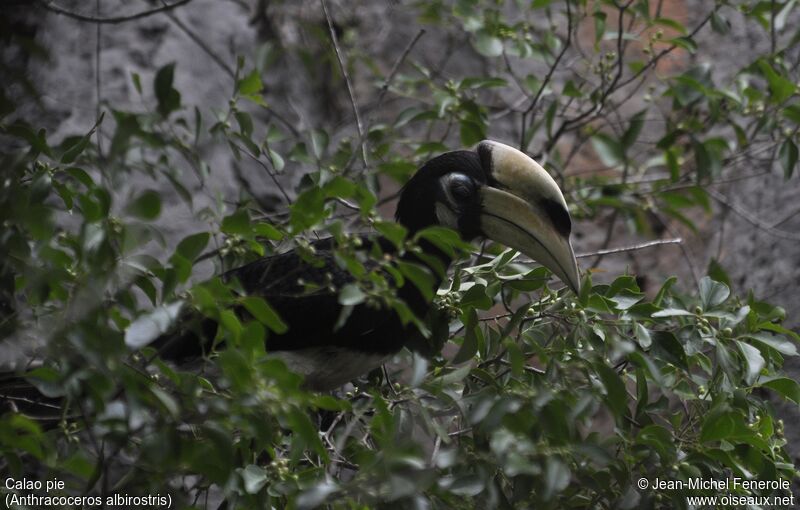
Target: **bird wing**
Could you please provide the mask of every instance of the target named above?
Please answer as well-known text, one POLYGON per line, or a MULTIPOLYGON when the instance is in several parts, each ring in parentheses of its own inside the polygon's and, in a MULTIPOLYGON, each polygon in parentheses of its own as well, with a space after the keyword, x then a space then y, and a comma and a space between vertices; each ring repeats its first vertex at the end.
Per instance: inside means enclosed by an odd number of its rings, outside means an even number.
MULTIPOLYGON (((334 242, 331 238, 310 243, 315 253, 311 256, 294 250, 260 259, 221 275, 223 279, 229 281, 237 280, 246 293, 264 298, 289 327, 284 334, 270 333, 266 346, 268 351, 298 351, 316 347, 348 349, 373 354, 391 354, 401 349, 409 339, 418 333, 413 328, 404 326, 395 312, 378 303, 362 303, 349 307, 339 304, 339 289, 356 281, 350 272, 341 266, 334 254, 334 242)), ((200 318, 196 311, 190 311, 183 317, 175 330, 150 344, 159 350, 163 359, 179 362, 207 353, 216 332, 217 324, 212 319, 200 318)), ((378 243, 382 252, 394 251, 390 243, 364 236, 360 250, 369 251, 378 243)), ((367 272, 380 269, 373 257, 363 257, 362 263, 367 272)), ((248 316, 242 306, 235 309, 240 316, 248 316)))

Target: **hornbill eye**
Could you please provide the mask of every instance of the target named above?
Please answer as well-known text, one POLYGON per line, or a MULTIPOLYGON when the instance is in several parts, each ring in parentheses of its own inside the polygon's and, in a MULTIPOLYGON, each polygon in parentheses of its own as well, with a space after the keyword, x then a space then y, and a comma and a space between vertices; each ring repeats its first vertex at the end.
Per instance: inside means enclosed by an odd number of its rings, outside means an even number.
POLYGON ((459 204, 471 201, 475 195, 476 186, 474 180, 463 174, 456 173, 448 176, 448 181, 446 185, 448 188, 449 194, 455 204, 459 204))

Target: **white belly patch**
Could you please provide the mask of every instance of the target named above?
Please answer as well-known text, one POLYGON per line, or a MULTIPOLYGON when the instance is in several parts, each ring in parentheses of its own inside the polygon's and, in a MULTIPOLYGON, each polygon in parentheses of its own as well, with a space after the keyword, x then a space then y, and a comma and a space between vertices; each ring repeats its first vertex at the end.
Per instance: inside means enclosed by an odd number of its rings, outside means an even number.
POLYGON ((305 384, 308 388, 319 391, 325 391, 334 389, 380 366, 390 359, 392 355, 368 353, 337 347, 315 347, 293 351, 280 351, 269 354, 269 356, 282 360, 287 366, 292 371, 305 376, 305 384))

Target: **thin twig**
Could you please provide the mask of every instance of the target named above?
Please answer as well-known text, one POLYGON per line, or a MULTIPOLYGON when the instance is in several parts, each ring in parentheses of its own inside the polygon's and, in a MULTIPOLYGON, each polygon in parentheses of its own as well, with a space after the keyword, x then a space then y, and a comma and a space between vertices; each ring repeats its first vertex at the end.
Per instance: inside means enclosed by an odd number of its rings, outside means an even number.
POLYGON ((717 201, 756 227, 773 236, 779 238, 794 241, 800 241, 800 234, 779 229, 777 229, 756 217, 756 216, 735 203, 731 202, 726 196, 712 189, 706 189, 706 192, 717 201))
POLYGON ((776 29, 775 25, 776 13, 776 4, 775 0, 771 0, 770 5, 770 51, 771 55, 774 55, 776 50, 776 29))
POLYGON ((285 200, 287 204, 291 204, 292 200, 291 199, 277 178, 276 173, 258 157, 245 148, 232 141, 230 143, 242 152, 244 153, 263 168, 276 186, 285 200))
POLYGON ((272 204, 266 202, 260 194, 256 193, 248 179, 244 175, 240 166, 234 162, 232 166, 234 174, 238 182, 256 202, 261 209, 267 211, 272 208, 272 204))
POLYGON ((602 261, 603 255, 602 253, 609 245, 613 236, 615 226, 619 216, 620 209, 615 208, 612 213, 611 217, 607 225, 602 247, 599 251, 600 253, 590 265, 590 267, 597 267, 600 263, 602 261))
POLYGON ((683 242, 682 238, 672 238, 670 239, 656 240, 633 245, 615 248, 599 250, 595 251, 578 254, 577 253, 576 258, 584 258, 596 256, 602 256, 612 254, 635 251, 652 247, 671 244, 680 244, 683 242))
POLYGON ((572 15, 569 1, 566 2, 567 12, 567 19, 568 23, 567 30, 567 37, 562 49, 550 67, 536 95, 531 103, 522 115, 521 124, 520 150, 525 151, 527 148, 525 143, 527 122, 526 116, 532 112, 534 112, 530 122, 532 130, 536 117, 536 112, 533 111, 537 105, 545 89, 548 85, 555 71, 566 52, 571 45, 573 24, 572 15))
MULTIPOLYGON (((607 228, 606 235, 601 250, 607 249, 611 241, 616 223, 619 217, 620 209, 615 208, 613 212, 607 228)), ((623 185, 627 181, 629 166, 626 161, 621 178, 623 185)), ((590 265, 592 267, 598 267, 603 258, 603 254, 599 254, 590 265)), ((620 20, 620 31, 621 27, 621 17, 620 20)))
POLYGON ((570 6, 570 2, 566 2, 568 27, 567 30, 567 37, 563 47, 550 67, 547 74, 538 90, 536 95, 530 105, 526 109, 524 113, 527 114, 533 111, 552 77, 560 61, 570 46, 572 37, 572 16, 570 6))
MULTIPOLYGON (((549 153, 561 137, 567 132, 578 129, 590 122, 603 110, 606 101, 612 93, 625 87, 658 63, 661 59, 680 46, 677 44, 673 44, 651 59, 640 69, 627 78, 621 80, 622 63, 618 60, 617 74, 608 87, 604 89, 599 100, 593 103, 591 107, 574 117, 564 121, 549 140, 541 152, 544 154, 549 153)), ((685 37, 691 39, 709 22, 716 9, 712 9, 702 21, 685 37)), ((620 17, 620 26, 617 45, 620 49, 622 42, 620 35, 623 30, 620 17)), ((624 11, 630 4, 619 7, 624 11)), ((592 94, 599 92, 601 88, 597 88, 592 94)), ((620 53, 617 58, 621 59, 620 53)))
MULTIPOLYGON (((95 65, 95 77, 96 99, 96 113, 95 118, 100 120, 101 114, 101 103, 102 99, 101 90, 101 78, 100 74, 101 56, 101 25, 99 22, 96 26, 95 65)), ((101 129, 99 125, 96 133, 98 157, 102 160, 101 129)), ((96 0, 96 6, 95 4, 96 13, 99 17, 100 11, 100 0, 96 0)))
POLYGON ((72 18, 81 21, 102 24, 117 24, 139 19, 163 12, 167 12, 188 3, 193 0, 179 0, 172 4, 166 4, 161 7, 139 12, 134 14, 122 16, 108 17, 90 16, 71 11, 57 5, 51 1, 39 0, 39 2, 46 10, 72 18))
MULTIPOLYGON (((204 42, 202 38, 195 33, 178 18, 174 13, 168 12, 167 15, 185 34, 225 72, 233 79, 236 79, 236 71, 231 67, 204 42)), ((262 107, 273 117, 283 124, 296 137, 300 135, 298 129, 287 119, 273 108, 267 104, 262 104, 262 107)), ((165 1, 161 0, 162 4, 167 5, 165 1)))
POLYGON ((206 54, 221 68, 230 76, 233 78, 235 77, 235 70, 231 67, 218 55, 197 35, 176 16, 172 13, 168 13, 168 17, 206 54))
POLYGON ((369 166, 365 144, 366 142, 363 126, 353 90, 352 84, 342 52, 340 48, 331 17, 328 10, 326 0, 320 0, 321 5, 327 22, 331 39, 336 57, 345 82, 353 112, 359 137, 359 142, 363 162, 366 169, 369 166))
POLYGON ((413 39, 408 44, 400 56, 395 62, 389 74, 381 87, 376 105, 373 112, 379 111, 385 96, 392 82, 400 67, 407 57, 412 49, 423 35, 427 32, 423 27, 417 33, 413 39))
POLYGON ((797 218, 800 213, 800 207, 793 210, 787 215, 782 219, 777 221, 771 225, 771 228, 776 228, 782 225, 792 219, 797 218))

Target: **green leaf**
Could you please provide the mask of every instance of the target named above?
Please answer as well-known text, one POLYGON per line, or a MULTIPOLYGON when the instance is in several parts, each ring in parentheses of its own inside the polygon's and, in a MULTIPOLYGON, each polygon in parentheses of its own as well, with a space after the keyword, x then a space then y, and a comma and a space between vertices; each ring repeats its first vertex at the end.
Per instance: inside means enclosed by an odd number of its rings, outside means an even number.
POLYGON ((132 322, 125 332, 124 341, 127 346, 131 349, 139 349, 147 345, 152 341, 161 335, 167 332, 177 319, 183 307, 183 302, 180 301, 154 308, 151 312, 142 315, 132 322))
POLYGON ((625 290, 609 298, 615 304, 615 308, 622 311, 629 309, 644 298, 644 294, 625 290))
POLYGON ((320 187, 312 187, 302 192, 291 206, 291 224, 294 231, 302 231, 315 225, 325 218, 325 193, 320 187))
POLYGON ((652 424, 645 427, 638 433, 637 441, 642 444, 654 449, 660 455, 662 462, 669 462, 674 458, 675 445, 675 441, 670 431, 659 425, 652 424))
POLYGON ((477 52, 486 57, 496 57, 502 54, 503 50, 503 43, 501 39, 495 36, 490 34, 484 30, 480 30, 476 35, 473 41, 473 46, 477 52))
POLYGON ((619 142, 608 135, 604 133, 597 133, 591 137, 592 146, 605 166, 611 167, 615 167, 620 165, 624 162, 625 158, 623 149, 619 142))
MULTIPOLYGON (((253 124, 251 116, 247 112, 237 111, 234 114, 234 115, 239 125, 241 133, 245 138, 249 139, 252 133, 253 129, 253 124)), ((258 151, 251 150, 254 154, 258 154, 258 151)))
POLYGON ((686 34, 686 27, 681 23, 673 19, 660 17, 653 20, 653 24, 664 26, 670 28, 674 30, 680 34, 686 34))
POLYGON ((259 94, 263 89, 263 84, 258 70, 254 68, 251 72, 237 82, 237 90, 239 94, 246 95, 250 95, 259 94))
POLYGON ((800 405, 800 384, 793 379, 785 377, 778 377, 761 383, 761 386, 771 389, 786 398, 800 405))
POLYGON ((85 186, 88 189, 94 187, 94 181, 85 170, 77 167, 70 167, 65 170, 65 172, 85 186))
MULTIPOLYGON (((794 339, 795 341, 800 342, 800 334, 799 334, 780 325, 769 321, 769 317, 767 321, 759 323, 756 327, 759 330, 764 330, 773 332, 781 335, 785 335, 790 337, 794 339)), ((779 312, 784 310, 780 309, 779 312)))
POLYGON ((253 233, 258 236, 274 241, 277 241, 283 239, 283 235, 277 228, 272 225, 264 222, 260 222, 253 225, 253 233))
POLYGON ((688 370, 688 362, 685 349, 672 332, 664 331, 653 331, 651 335, 653 342, 650 353, 653 357, 670 363, 684 370, 688 370))
POLYGON ((266 353, 265 348, 266 330, 260 321, 249 321, 245 326, 241 334, 240 343, 244 353, 247 354, 249 359, 253 360, 258 359, 266 353))
POLYGON ((323 461, 327 461, 328 455, 322 443, 320 434, 308 414, 295 407, 291 407, 285 414, 288 427, 292 432, 292 439, 291 456, 290 461, 296 461, 303 455, 306 450, 311 450, 321 457, 323 461))
POLYGON ((316 129, 311 131, 311 143, 312 151, 317 160, 321 159, 325 152, 329 144, 329 137, 326 131, 316 129))
POLYGON ((209 233, 205 232, 190 235, 184 238, 178 245, 176 249, 176 252, 191 262, 192 262, 202 253, 209 241, 209 233))
POLYGON ((595 363, 596 370, 606 389, 607 395, 606 399, 609 406, 616 416, 620 417, 627 413, 627 393, 625 386, 617 372, 603 363, 595 363))
POLYGON ((653 304, 657 306, 661 306, 664 299, 669 293, 672 286, 674 286, 677 281, 676 277, 673 276, 666 279, 662 286, 657 293, 655 298, 653 300, 653 304))
POLYGON ((407 230, 404 226, 394 222, 376 221, 374 225, 377 231, 387 239, 399 249, 401 248, 405 239, 407 234, 407 230))
POLYGON ((103 112, 98 120, 88 133, 82 137, 73 145, 66 150, 61 157, 60 162, 63 164, 69 164, 75 161, 80 154, 85 150, 89 143, 91 138, 98 126, 102 123, 105 113, 103 112))
POLYGON ((296 498, 296 508, 305 509, 317 508, 327 502, 331 501, 331 496, 340 490, 335 482, 327 475, 322 481, 315 483, 308 488, 303 490, 296 498))
POLYGON ((402 274, 412 282, 422 294, 427 301, 433 298, 435 280, 429 271, 427 267, 416 263, 402 261, 398 261, 397 265, 402 274))
POLYGON ((565 84, 562 90, 562 95, 568 97, 579 98, 583 97, 583 93, 579 89, 572 80, 568 80, 565 84))
POLYGON ((800 125, 800 103, 794 103, 786 106, 783 110, 783 116, 791 121, 795 124, 800 125))
POLYGON ((278 334, 282 334, 288 331, 288 327, 279 316, 275 310, 262 298, 255 296, 247 296, 242 299, 242 303, 245 308, 254 318, 266 326, 271 330, 278 334))
POLYGON ((622 137, 621 142, 622 148, 625 152, 633 145, 638 138, 644 125, 645 117, 648 110, 642 110, 632 117, 628 127, 622 137))
POLYGON ((247 494, 256 494, 267 484, 268 480, 267 473, 265 469, 254 464, 250 464, 240 471, 240 474, 242 478, 244 489, 247 494))
POLYGON ((460 137, 462 145, 468 147, 476 144, 487 137, 485 131, 483 124, 470 120, 462 120, 460 123, 460 137))
POLYGON ((657 318, 679 316, 690 316, 695 315, 690 312, 685 310, 673 308, 667 308, 654 313, 652 315, 653 318, 657 318))
POLYGON ((795 356, 798 354, 796 346, 793 342, 787 340, 777 335, 761 332, 755 333, 748 333, 744 335, 745 337, 755 341, 764 346, 768 347, 788 356, 795 356))
POLYGON ((599 10, 593 13, 595 33, 595 48, 598 49, 599 48, 598 44, 603 38, 605 33, 607 14, 599 10))
POLYGON ((719 282, 723 283, 730 288, 731 286, 730 278, 725 270, 719 263, 715 258, 711 258, 707 271, 708 276, 713 280, 719 282))
POLYGON ((762 58, 757 62, 758 68, 766 79, 770 89, 770 101, 778 104, 782 103, 794 94, 795 90, 795 86, 793 82, 777 73, 772 66, 766 59, 762 58))
POLYGON ((549 500, 561 492, 569 485, 571 478, 571 472, 566 463, 554 456, 549 456, 546 461, 544 480, 545 488, 543 496, 544 500, 549 500))
POLYGON ((673 38, 668 40, 668 42, 685 50, 690 53, 696 53, 698 48, 697 44, 694 39, 688 36, 686 36, 673 38))
POLYGON ((284 169, 285 165, 285 161, 282 155, 271 149, 269 149, 268 154, 271 162, 276 172, 280 172, 284 169))
POLYGON ((223 218, 221 225, 221 231, 227 234, 234 235, 245 235, 249 233, 250 229, 250 223, 249 215, 246 209, 240 209, 232 214, 223 218))
POLYGON ((730 439, 736 432, 746 428, 743 423, 741 415, 731 412, 722 412, 717 414, 713 414, 705 419, 702 426, 700 438, 702 442, 730 439))
POLYGON ((783 5, 783 6, 775 17, 774 22, 775 29, 779 32, 783 30, 786 25, 787 19, 797 0, 787 0, 783 5))
POLYGON ((798 148, 791 138, 787 138, 781 145, 779 151, 779 159, 784 171, 784 175, 786 180, 791 178, 798 160, 798 148))
POLYGON ((652 339, 649 330, 640 323, 635 323, 635 335, 638 342, 641 348, 645 350, 649 349, 652 344, 652 339))
POLYGON ((221 326, 231 334, 233 345, 238 346, 243 328, 242 327, 241 322, 237 316, 232 310, 227 309, 221 311, 219 314, 219 322, 221 326))
POLYGON ((156 74, 154 82, 154 90, 158 105, 158 111, 162 116, 166 117, 172 112, 180 108, 181 95, 173 86, 175 63, 171 63, 160 68, 156 74))
POLYGON ((758 349, 746 343, 737 340, 737 344, 745 362, 746 370, 745 380, 749 386, 755 382, 765 365, 765 361, 758 349))
POLYGON ((154 190, 146 190, 135 199, 127 206, 126 210, 128 213, 145 220, 152 220, 158 217, 161 211, 161 201, 159 193, 154 190))
POLYGON ((42 129, 35 131, 26 123, 21 121, 17 121, 7 126, 0 125, 0 132, 4 132, 10 135, 23 139, 28 143, 33 154, 40 153, 52 157, 52 151, 48 144, 46 137, 46 130, 42 129))
POLYGON ((131 78, 137 93, 141 95, 143 93, 143 89, 141 83, 141 78, 139 74, 135 72, 131 72, 131 78))
POLYGON ((460 348, 452 360, 452 364, 459 364, 470 360, 478 352, 478 321, 476 312, 473 310, 466 310, 462 315, 462 321, 465 327, 465 334, 460 348))
POLYGON ((493 300, 487 295, 486 291, 487 289, 485 285, 481 284, 474 284, 462 295, 461 304, 463 306, 468 306, 483 310, 488 310, 493 304, 493 300))
POLYGON ((505 79, 494 77, 471 77, 469 78, 465 78, 461 83, 462 88, 477 89, 499 87, 504 87, 508 85, 508 83, 505 79))
POLYGON ((341 305, 348 306, 353 306, 361 303, 365 300, 366 296, 359 286, 351 283, 343 286, 339 292, 338 301, 341 305))
POLYGON ((700 281, 699 288, 699 293, 703 309, 706 310, 710 310, 720 305, 726 301, 730 295, 730 289, 723 283, 717 282, 706 276, 700 281))
POLYGON ((730 30, 731 25, 729 20, 721 14, 717 9, 712 12, 711 22, 712 30, 722 35, 727 34, 730 30))

